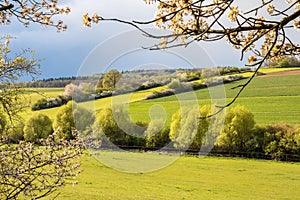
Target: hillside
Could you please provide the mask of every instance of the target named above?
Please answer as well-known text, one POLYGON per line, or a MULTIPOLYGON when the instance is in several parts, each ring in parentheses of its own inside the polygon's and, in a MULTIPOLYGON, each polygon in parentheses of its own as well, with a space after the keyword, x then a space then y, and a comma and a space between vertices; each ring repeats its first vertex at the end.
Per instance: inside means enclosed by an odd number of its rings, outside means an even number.
MULTIPOLYGON (((235 104, 240 104, 244 105, 254 113, 256 122, 259 124, 267 124, 277 122, 285 122, 293 124, 300 124, 300 118, 298 117, 300 113, 300 105, 297 103, 300 102, 300 70, 293 71, 285 69, 263 69, 263 73, 268 75, 259 76, 255 78, 238 99, 235 104)), ((122 99, 129 98, 130 104, 131 117, 135 121, 149 121, 149 117, 148 115, 150 107, 154 105, 159 105, 163 107, 167 114, 167 124, 169 124, 172 115, 179 107, 179 106, 176 96, 170 96, 152 100, 143 100, 147 95, 151 94, 155 91, 161 91, 167 88, 165 86, 140 91, 125 95, 119 95, 118 98, 122 99)), ((102 109, 110 105, 111 103, 111 97, 100 99, 91 102, 80 103, 88 107, 90 105, 94 107, 97 113, 102 109)), ((202 89, 195 92, 200 105, 208 104, 210 101, 209 89, 202 89)), ((226 100, 229 101, 233 98, 237 91, 237 89, 234 90, 230 89, 242 83, 246 80, 236 81, 225 85, 226 95, 226 100)), ((49 97, 53 97, 63 92, 63 89, 51 88, 46 89, 39 89, 39 91, 44 93, 45 96, 49 97)), ((50 109, 39 111, 50 116, 50 118, 54 119, 57 111, 59 108, 50 109)), ((30 96, 32 102, 36 101, 40 96, 34 93, 30 96)), ((27 117, 33 113, 29 109, 22 115, 27 117)), ((183 93, 179 94, 184 96, 187 94, 183 93)))

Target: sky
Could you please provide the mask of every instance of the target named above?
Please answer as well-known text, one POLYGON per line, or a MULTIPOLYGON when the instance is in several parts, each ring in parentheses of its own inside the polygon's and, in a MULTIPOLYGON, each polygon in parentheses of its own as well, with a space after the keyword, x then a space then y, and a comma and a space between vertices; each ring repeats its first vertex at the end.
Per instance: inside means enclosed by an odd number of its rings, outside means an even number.
POLYGON ((1 27, 1 32, 16 37, 11 43, 11 48, 15 51, 26 48, 34 49, 36 58, 40 60, 41 72, 39 79, 60 77, 75 76, 78 74, 86 74, 99 71, 107 70, 107 67, 116 68, 132 69, 142 65, 144 66, 152 63, 169 67, 183 67, 194 62, 198 62, 196 67, 208 67, 205 65, 226 66, 243 66, 246 62, 241 62, 239 52, 235 50, 224 41, 209 43, 197 43, 198 46, 187 50, 177 50, 165 53, 166 56, 159 58, 158 54, 144 50, 137 50, 139 46, 150 45, 155 42, 146 38, 135 40, 142 34, 127 25, 111 22, 103 22, 99 24, 93 24, 91 28, 83 27, 82 22, 82 15, 87 12, 91 14, 95 12, 108 18, 112 17, 130 20, 138 19, 138 21, 149 20, 155 15, 155 6, 151 5, 145 5, 143 0, 111 0, 107 1, 89 0, 67 0, 63 3, 71 7, 71 14, 64 16, 59 16, 68 26, 67 31, 59 33, 52 27, 41 27, 37 25, 32 25, 27 29, 21 24, 14 22, 10 25, 1 27), (181 52, 188 52, 180 59, 173 59, 180 56, 181 52), (139 62, 132 63, 132 60, 139 60, 139 62), (94 70, 88 70, 91 66, 94 70), (191 58, 189 54, 194 54, 191 58), (124 36, 129 33, 128 37, 124 36), (122 41, 117 43, 120 39, 122 41), (209 60, 208 62, 203 60, 209 60))

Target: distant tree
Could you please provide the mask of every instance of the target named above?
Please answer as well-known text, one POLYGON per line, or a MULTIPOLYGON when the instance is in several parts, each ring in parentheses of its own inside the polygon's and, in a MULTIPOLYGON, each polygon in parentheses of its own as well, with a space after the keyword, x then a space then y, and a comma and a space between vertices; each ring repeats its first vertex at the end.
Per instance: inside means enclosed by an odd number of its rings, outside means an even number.
POLYGON ((40 113, 36 113, 38 114, 35 114, 31 117, 25 122, 24 131, 24 139, 27 141, 33 142, 37 142, 41 139, 43 138, 44 139, 48 137, 49 135, 53 133, 52 124, 52 122, 50 118, 46 115, 40 113))
POLYGON ((102 84, 103 88, 113 90, 115 89, 116 85, 120 79, 122 75, 122 74, 115 69, 113 69, 109 71, 104 75, 102 82, 102 84))
POLYGON ((88 100, 88 99, 91 95, 95 93, 95 89, 93 85, 90 83, 81 83, 78 85, 76 85, 72 83, 69 84, 65 86, 65 90, 63 94, 66 100, 72 100, 72 99, 77 102, 79 102, 83 101, 88 100))
POLYGON ((74 99, 76 94, 76 97, 80 98, 85 95, 83 94, 82 90, 80 90, 78 86, 72 83, 71 83, 65 86, 65 90, 63 94, 64 97, 68 100, 72 100, 73 97, 74 99))
POLYGON ((253 131, 255 123, 254 119, 254 115, 247 109, 243 106, 239 105, 231 109, 228 110, 226 114, 224 127, 222 132, 218 139, 217 144, 222 147, 230 151, 245 151, 247 150, 247 146, 249 142, 253 136, 253 131))
POLYGON ((283 68, 286 67, 300 67, 300 60, 299 60, 294 57, 286 57, 282 58, 277 64, 277 67, 283 68))

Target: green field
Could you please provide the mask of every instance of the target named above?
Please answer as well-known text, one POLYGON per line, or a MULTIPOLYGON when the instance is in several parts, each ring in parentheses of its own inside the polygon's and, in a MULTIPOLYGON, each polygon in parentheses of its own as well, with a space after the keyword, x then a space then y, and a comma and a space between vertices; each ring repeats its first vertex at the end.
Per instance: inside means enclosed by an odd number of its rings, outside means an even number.
MULTIPOLYGON (((160 199, 164 200, 183 199, 300 199, 300 163, 287 163, 272 161, 243 159, 227 158, 205 157, 183 156, 167 167, 150 173, 124 173, 111 168, 104 165, 95 158, 86 155, 82 157, 82 172, 78 177, 79 184, 75 185, 69 185, 59 190, 60 194, 57 199, 65 200, 66 199, 94 200, 103 199, 108 200, 120 199, 124 200, 141 199, 160 199)), ((127 153, 109 152, 99 152, 116 159, 121 159, 125 162, 129 159, 127 153)), ((146 158, 155 156, 160 157, 168 156, 169 155, 148 154, 143 154, 146 158)), ((139 153, 131 153, 130 158, 135 157, 140 157, 139 153)))
MULTIPOLYGON (((134 169, 157 169, 156 165, 160 166, 168 160, 176 159, 175 155, 168 155, 152 153, 127 153, 104 151, 100 151, 99 154, 102 162, 98 161, 96 156, 89 156, 87 151, 81 159, 82 163, 82 173, 76 178, 80 183, 63 187, 47 199, 51 199, 59 193, 57 199, 65 200, 72 199, 88 200, 109 199, 131 199, 160 199, 165 200, 172 199, 300 199, 300 164, 250 159, 208 157, 182 156, 172 164, 148 173, 129 173, 118 171, 116 167, 125 170, 129 168, 134 171, 134 169), (107 158, 114 167, 102 164, 107 158), (154 159, 157 163, 150 163, 154 159)), ((252 111, 258 124, 267 124, 279 122, 284 122, 300 125, 300 75, 290 76, 255 78, 238 99, 235 104, 243 104, 252 111)), ((160 87, 149 90, 136 92, 130 96, 122 95, 116 97, 122 101, 129 99, 131 116, 134 121, 150 121, 149 112, 153 106, 158 106, 167 113, 167 126, 170 122, 172 114, 180 107, 177 97, 182 98, 185 103, 186 93, 152 100, 142 100, 146 95, 162 90, 166 87, 160 87)), ((80 103, 86 106, 94 106, 97 113, 111 104, 112 98, 105 98, 90 102, 80 103)), ((208 89, 194 91, 199 105, 209 104, 211 99, 208 89)), ((237 91, 230 88, 247 81, 243 80, 225 85, 226 96, 224 100, 228 102, 233 98, 237 91)), ((50 89, 39 89, 47 96, 55 97, 64 90, 60 89, 54 88, 50 89)), ((39 111, 48 115, 54 120, 58 108, 39 111)), ((23 115, 27 117, 33 113, 29 109, 23 115)), ((217 86, 212 89, 217 91, 224 86, 217 86)), ((31 99, 38 99, 35 93, 31 99)))
MULTIPOLYGON (((300 125, 300 75, 296 75, 292 76, 287 76, 259 78, 255 78, 248 86, 237 100, 233 106, 239 104, 244 105, 252 111, 258 124, 268 124, 280 122, 285 122, 300 125)), ((161 98, 154 100, 150 100, 131 104, 131 112, 133 120, 149 120, 148 115, 149 109, 154 105, 159 105, 166 109, 168 116, 167 125, 170 121, 172 115, 179 107, 178 101, 176 96, 170 96, 168 97, 161 98)), ((197 97, 200 105, 209 104, 211 99, 208 88, 202 90, 194 91, 197 97)), ((225 85, 226 97, 227 102, 231 100, 239 89, 232 90, 232 88, 246 81, 246 80, 236 82, 225 85)), ((218 91, 217 87, 210 90, 218 91)), ((224 86, 217 86, 221 89, 224 86)), ((181 94, 183 97, 187 94, 181 94)))
MULTIPOLYGON (((300 75, 294 75, 292 76, 280 76, 256 78, 254 79, 237 100, 235 104, 240 104, 245 106, 251 110, 254 114, 257 124, 268 124, 280 122, 285 122, 300 125, 300 99, 300 75)), ((115 97, 121 101, 125 101, 126 98, 130 104, 130 110, 131 118, 135 121, 150 121, 149 115, 149 111, 153 105, 157 105, 164 109, 167 115, 166 125, 170 124, 172 114, 177 111, 180 106, 177 97, 180 96, 184 99, 186 95, 185 93, 176 96, 172 96, 151 100, 143 101, 143 99, 154 91, 161 91, 167 87, 160 87, 149 90, 141 91, 126 95, 122 95, 115 97)), ((97 100, 93 102, 87 102, 81 104, 95 109, 96 113, 107 106, 111 105, 112 99, 110 97, 97 100)), ((194 92, 198 99, 199 105, 210 104, 211 102, 211 98, 208 89, 203 89, 194 92)), ((232 99, 238 90, 239 89, 232 90, 231 88, 244 82, 247 80, 243 80, 225 85, 226 96, 224 100, 228 102, 232 99)), ((46 97, 54 97, 63 92, 63 88, 51 88, 49 89, 39 89, 46 97)), ((59 108, 53 108, 40 111, 39 112, 46 114, 53 120, 59 108)), ((31 95, 31 101, 34 102, 41 96, 35 93, 31 95)), ((281 69, 263 69, 265 73, 278 71, 281 69)), ((32 113, 29 108, 23 115, 28 118, 32 113)), ((221 90, 223 86, 218 86, 209 90, 214 91, 218 91, 218 87, 221 90)))

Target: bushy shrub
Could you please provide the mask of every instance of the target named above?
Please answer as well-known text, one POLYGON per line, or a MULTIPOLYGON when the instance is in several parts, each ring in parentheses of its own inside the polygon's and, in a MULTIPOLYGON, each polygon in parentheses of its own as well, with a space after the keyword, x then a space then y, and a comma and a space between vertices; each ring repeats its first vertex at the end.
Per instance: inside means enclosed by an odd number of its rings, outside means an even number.
POLYGON ((177 92, 177 93, 184 92, 192 90, 192 87, 188 84, 183 83, 181 82, 177 79, 173 79, 167 86, 169 88, 177 92))
POLYGON ((48 108, 47 102, 48 103, 46 99, 45 98, 41 98, 43 99, 39 99, 36 103, 33 104, 31 108, 33 112, 34 111, 43 109, 48 108))
POLYGON ((95 120, 95 115, 90 111, 78 105, 74 102, 73 101, 69 101, 68 103, 60 108, 56 116, 56 118, 54 122, 54 128, 55 130, 59 128, 59 136, 62 138, 70 140, 70 139, 74 139, 74 137, 72 133, 72 131, 76 129, 77 130, 82 134, 88 134, 88 133, 93 128, 91 128, 95 120))
MULTIPOLYGON (((107 140, 102 141, 104 142, 104 145, 109 145, 110 147, 110 142, 114 144, 115 145, 126 145, 126 134, 118 125, 115 119, 114 120, 113 112, 111 108, 106 108, 100 112, 98 119, 98 123, 100 124, 101 129, 105 135, 107 139, 107 140)), ((122 115, 121 111, 115 111, 118 113, 122 115)))
POLYGON ((208 149, 210 150, 216 142, 216 138, 219 136, 222 123, 222 117, 223 113, 218 113, 220 114, 212 117, 208 117, 212 114, 212 109, 211 105, 206 105, 197 110, 196 108, 192 109, 188 109, 184 108, 179 110, 172 116, 172 120, 170 128, 170 138, 174 144, 174 148, 188 148, 192 150, 208 149))
POLYGON ((175 113, 173 114, 172 119, 172 123, 171 123, 169 136, 173 143, 173 146, 178 149, 185 149, 190 147, 194 141, 194 138, 201 138, 200 144, 202 141, 202 136, 197 136, 197 134, 202 134, 198 132, 198 127, 199 111, 196 109, 192 109, 182 108, 175 113))
POLYGON ((53 132, 52 126, 52 122, 50 118, 46 115, 40 113, 36 113, 38 114, 35 114, 26 121, 25 124, 23 131, 24 131, 24 138, 26 141, 33 142, 38 142, 39 139, 46 138, 53 132))
POLYGON ((145 138, 144 133, 147 127, 146 126, 147 124, 143 122, 133 123, 130 119, 129 115, 125 108, 121 106, 115 106, 112 108, 107 108, 103 110, 99 113, 98 122, 102 131, 105 136, 102 141, 103 146, 114 146, 112 145, 121 146, 145 146, 145 138))
POLYGON ((300 152, 300 133, 299 128, 290 125, 285 123, 277 123, 279 124, 275 124, 266 126, 265 131, 265 152, 267 155, 271 155, 273 158, 277 159, 281 159, 281 157, 285 154, 296 154, 300 152))
POLYGON ((163 147, 170 142, 169 133, 169 128, 164 128, 164 120, 162 119, 156 119, 152 121, 151 121, 147 128, 146 132, 145 130, 146 143, 146 147, 156 148, 163 147))
POLYGON ((146 100, 149 99, 147 100, 151 99, 162 98, 160 97, 170 96, 175 94, 175 90, 171 90, 171 89, 169 90, 165 90, 161 92, 156 92, 156 91, 151 94, 145 97, 147 98, 145 98, 146 100))

